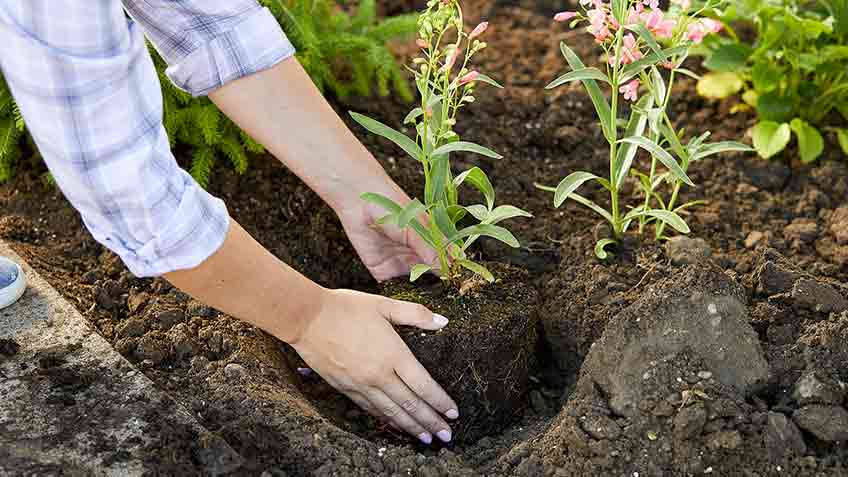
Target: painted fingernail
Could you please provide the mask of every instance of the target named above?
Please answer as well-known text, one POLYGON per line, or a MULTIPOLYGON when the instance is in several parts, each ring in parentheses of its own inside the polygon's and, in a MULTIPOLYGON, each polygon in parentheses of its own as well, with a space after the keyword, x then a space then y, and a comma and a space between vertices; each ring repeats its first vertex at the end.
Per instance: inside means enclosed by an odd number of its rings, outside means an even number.
POLYGON ((432 442, 432 437, 430 433, 425 432, 418 435, 419 440, 423 443, 427 445, 431 444, 432 442))
POLYGON ((450 409, 444 413, 449 419, 457 419, 459 416, 458 410, 454 409, 450 409))
POLYGON ((436 433, 437 437, 443 442, 446 443, 451 441, 452 435, 451 431, 449 430, 442 430, 436 433))
POLYGON ((445 317, 439 314, 434 314, 433 316, 433 320, 439 327, 443 327, 447 325, 450 321, 445 317))

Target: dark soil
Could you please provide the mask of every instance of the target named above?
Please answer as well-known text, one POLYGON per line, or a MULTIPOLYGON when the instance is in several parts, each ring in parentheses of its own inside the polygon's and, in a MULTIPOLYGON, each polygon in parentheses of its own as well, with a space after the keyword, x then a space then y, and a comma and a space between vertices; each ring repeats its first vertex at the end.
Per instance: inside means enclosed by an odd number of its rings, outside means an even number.
MULTIPOLYGON (((534 182, 554 184, 573 170, 605 173, 607 151, 590 100, 578 84, 547 93, 542 86, 566 70, 557 45, 563 39, 587 59, 603 60, 588 35, 555 24, 534 5, 496 7, 494 1, 474 0, 464 6, 471 17, 487 12, 491 27, 479 67, 508 87, 480 95, 457 126, 460 135, 504 154, 502 161, 458 155, 453 163, 458 171, 477 164, 489 174, 501 203, 518 204, 536 217, 509 225, 524 246, 516 251, 485 241, 475 250, 481 259, 514 264, 528 270, 527 284, 536 289, 540 340, 520 415, 501 432, 439 450, 422 446, 379 425, 313 375, 304 377, 294 371, 300 364, 283 344, 174 290, 165 281, 133 279, 117 258, 92 241, 73 210, 57 191, 43 187, 40 168, 24 164, 15 182, 0 186, 0 234, 79 309, 115 347, 245 458, 237 474, 252 475, 606 475, 847 475, 848 450, 844 436, 848 374, 848 206, 848 166, 833 146, 816 165, 802 166, 790 150, 781 161, 763 161, 752 155, 728 154, 698 164, 690 173, 698 188, 684 190, 682 200, 707 199, 686 217, 698 241, 676 240, 664 246, 630 239, 610 261, 600 262, 591 254, 595 241, 606 233, 594 215, 575 203, 553 210, 551 196, 534 189, 534 182), (712 326, 711 303, 721 317, 715 329, 727 326, 746 348, 746 360, 727 360, 708 333, 681 333, 680 309, 705 326, 712 326), (752 360, 768 364, 763 383, 735 386, 752 360), (621 406, 620 387, 609 376, 640 385, 632 406, 621 406), (625 355, 615 344, 637 343, 648 335, 652 341, 645 354, 625 355), (714 296, 734 297, 725 304, 708 301, 714 296)), ((295 177, 271 158, 257 158, 243 177, 224 170, 213 178, 211 191, 226 201, 233 216, 272 252, 324 286, 380 290, 357 259, 332 211, 295 177)), ((731 113, 733 101, 709 101, 697 96, 692 80, 682 79, 673 89, 672 119, 691 136, 712 129, 712 140, 742 140, 755 119, 747 113, 731 113)), ((395 147, 352 127, 400 185, 414 195, 423 189, 419 168, 395 147)), ((177 431, 173 449, 151 450, 150 473, 187 475, 204 469, 192 456, 198 444, 177 431)), ((358 110, 398 126, 410 106, 379 98, 335 105, 339 111, 358 110)), ((601 188, 580 189, 599 204, 608 202, 601 188)), ((632 183, 624 192, 631 204, 637 199, 632 183)))
POLYGON ((382 294, 386 296, 422 304, 432 311, 451 318, 450 326, 437 332, 429 332, 407 327, 400 330, 401 336, 421 363, 455 400, 462 411, 462 418, 452 426, 455 443, 471 444, 486 436, 495 434, 512 423, 525 406, 531 370, 534 363, 537 339, 534 306, 537 301, 536 292, 527 285, 527 273, 513 267, 489 263, 488 267, 497 278, 496 284, 489 284, 477 277, 465 277, 459 289, 432 276, 422 277, 415 284, 401 278, 383 284, 382 294))

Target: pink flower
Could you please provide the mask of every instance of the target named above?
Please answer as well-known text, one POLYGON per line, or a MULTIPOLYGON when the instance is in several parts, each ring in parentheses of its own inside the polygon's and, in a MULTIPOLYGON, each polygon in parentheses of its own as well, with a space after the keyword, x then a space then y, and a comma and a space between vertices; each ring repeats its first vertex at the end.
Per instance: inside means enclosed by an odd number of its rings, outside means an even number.
POLYGON ((470 34, 468 38, 469 38, 469 40, 473 39, 481 35, 487 30, 488 26, 488 22, 483 22, 479 24, 478 24, 470 34))
POLYGON ((416 40, 416 45, 423 49, 429 48, 429 43, 424 40, 419 38, 419 39, 416 40))
POLYGON ((460 86, 476 81, 480 74, 477 70, 472 70, 463 76, 459 79, 458 84, 460 86))
POLYGON ((675 69, 677 65, 674 61, 668 60, 661 63, 662 64, 660 65, 669 70, 671 70, 675 69))
POLYGON ((688 10, 691 6, 693 1, 689 0, 671 0, 671 3, 674 4, 678 5, 682 10, 688 10))
POLYGON ((594 36, 597 43, 601 44, 611 37, 612 37, 612 33, 608 27, 604 24, 599 26, 590 26, 588 29, 590 33, 594 36))
POLYGON ((588 18, 591 25, 596 27, 605 26, 607 21, 607 15, 600 7, 595 9, 589 10, 586 13, 588 18))
POLYGON ((672 37, 674 30, 676 27, 676 22, 673 20, 661 20, 655 27, 652 31, 659 38, 663 38, 667 39, 672 37))
POLYGON ((708 32, 700 22, 696 22, 691 24, 690 24, 687 30, 687 38, 693 42, 697 44, 701 43, 708 32))
POLYGON ((648 0, 648 4, 650 8, 655 10, 659 8, 659 0, 648 0))
POLYGON ((633 80, 628 83, 624 85, 619 88, 619 92, 622 93, 625 100, 636 101, 638 97, 638 91, 640 84, 640 80, 633 80))
MULTIPOLYGON (((621 52, 621 64, 629 64, 642 58, 644 54, 637 48, 637 41, 632 34, 627 34, 623 40, 623 46, 621 52)), ((607 60, 612 67, 615 62, 615 57, 611 57, 607 60)))
MULTIPOLYGON (((646 27, 659 38, 671 38, 676 25, 676 21, 669 19, 664 19, 664 15, 661 10, 655 9, 648 13, 642 13, 641 18, 644 22, 646 27)), ((639 21, 637 20, 632 23, 636 23, 639 21)))
POLYGON ((707 31, 711 33, 717 33, 721 32, 724 27, 722 23, 712 19, 708 18, 701 19, 702 24, 707 31))
POLYGON ((443 68, 444 71, 450 71, 454 65, 456 60, 460 53, 458 49, 455 49, 448 53, 443 68))
POLYGON ((578 15, 576 12, 566 11, 565 11, 557 13, 554 17, 554 20, 558 22, 565 22, 570 20, 574 18, 578 15))

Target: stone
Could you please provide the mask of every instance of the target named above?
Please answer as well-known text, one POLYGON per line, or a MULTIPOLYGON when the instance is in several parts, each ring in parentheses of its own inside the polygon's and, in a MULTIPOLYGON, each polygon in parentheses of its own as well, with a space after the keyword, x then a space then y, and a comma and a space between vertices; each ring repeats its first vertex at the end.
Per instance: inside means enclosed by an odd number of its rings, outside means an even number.
POLYGON ((727 449, 732 450, 738 448, 742 443, 742 436, 738 430, 725 430, 712 433, 706 438, 707 446, 713 449, 727 449))
POLYGON ((603 334, 589 350, 581 372, 581 379, 590 378, 609 399, 610 408, 618 415, 633 416, 641 412, 638 407, 658 385, 671 385, 673 382, 661 383, 642 380, 646 373, 653 373, 652 364, 686 351, 702 361, 699 368, 712 370, 714 379, 744 395, 748 395, 760 389, 769 377, 769 368, 760 345, 758 336, 749 323, 746 290, 713 264, 706 263, 697 267, 689 267, 645 290, 640 298, 609 321, 603 334))
POLYGON ((679 411, 673 420, 674 430, 675 435, 679 440, 684 440, 699 436, 707 421, 707 413, 703 405, 697 404, 691 406, 685 407, 679 411))
POLYGON ((803 278, 796 281, 792 289, 791 295, 796 304, 804 308, 823 313, 837 312, 837 313, 848 310, 848 301, 836 288, 829 284, 810 279, 803 278))
POLYGON ((242 365, 234 363, 228 363, 224 369, 224 373, 228 378, 233 379, 240 379, 247 375, 248 373, 247 369, 242 366, 242 365))
POLYGON ((174 353, 177 359, 181 360, 195 355, 198 351, 198 347, 194 340, 190 329, 186 323, 179 323, 168 332, 168 338, 170 339, 174 353))
POLYGON ((185 315, 183 311, 176 309, 169 309, 163 311, 156 315, 156 320, 161 328, 168 329, 172 327, 176 324, 185 320, 185 315))
POLYGON ((150 295, 144 292, 140 292, 138 293, 134 293, 129 296, 127 304, 128 308, 130 314, 133 314, 142 309, 151 299, 150 295))
POLYGON ((772 249, 766 249, 763 253, 760 260, 760 265, 757 269, 755 274, 757 278, 758 288, 759 292, 769 296, 785 293, 791 290, 793 285, 802 275, 801 271, 796 268, 792 263, 787 260, 778 252, 772 249))
POLYGON ((845 398, 846 394, 845 384, 825 375, 820 372, 812 371, 804 374, 796 383, 793 390, 792 397, 802 406, 810 404, 827 404, 838 405, 842 403, 845 398))
POLYGON ((797 241, 805 243, 809 243, 815 240, 818 234, 818 226, 815 219, 808 219, 803 218, 795 220, 790 224, 784 228, 783 234, 785 239, 791 242, 797 241))
POLYGON ((794 412, 793 416, 793 420, 800 428, 809 432, 821 440, 831 442, 848 440, 848 412, 845 408, 838 406, 830 406, 814 404, 806 406, 794 412))
POLYGON ((615 421, 607 416, 594 414, 582 417, 580 421, 581 428, 588 434, 594 438, 599 440, 603 439, 616 440, 621 434, 621 428, 615 421))
POLYGON ((773 161, 752 160, 746 161, 742 170, 747 176, 751 184, 761 189, 772 191, 777 191, 783 188, 791 176, 791 169, 781 161, 773 161))
POLYGON ((848 245, 848 206, 843 206, 836 209, 831 217, 830 222, 829 230, 838 245, 848 245))
POLYGON ((689 265, 708 258, 712 256, 712 250, 705 240, 701 238, 692 238, 685 236, 677 236, 668 240, 666 244, 666 252, 674 265, 689 265))
POLYGON ((764 233, 759 231, 752 231, 747 236, 744 243, 745 247, 749 249, 753 249, 763 241, 766 237, 764 233))
POLYGON ((147 324, 145 320, 136 318, 131 318, 124 321, 118 326, 116 331, 118 336, 123 338, 130 337, 137 337, 142 335, 146 332, 147 324))
POLYGON ((769 412, 764 433, 764 443, 766 447, 773 456, 782 456, 788 454, 802 455, 806 453, 807 447, 801 432, 795 424, 788 418, 784 414, 775 412, 769 412))
POLYGON ((167 351, 163 347, 161 342, 149 336, 145 336, 138 341, 136 348, 134 352, 138 359, 150 361, 154 365, 158 365, 167 358, 167 351))

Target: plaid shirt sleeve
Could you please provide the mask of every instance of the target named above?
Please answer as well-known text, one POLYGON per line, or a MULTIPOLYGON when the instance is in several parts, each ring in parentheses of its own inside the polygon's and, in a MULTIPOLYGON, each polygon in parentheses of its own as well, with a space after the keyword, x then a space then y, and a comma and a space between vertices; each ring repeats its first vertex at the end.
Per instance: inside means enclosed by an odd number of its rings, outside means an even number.
POLYGON ((78 211, 94 238, 119 255, 135 276, 154 276, 199 265, 223 245, 230 221, 225 205, 201 188, 174 160, 162 122, 162 101, 160 85, 139 24, 144 27, 169 64, 168 75, 179 86, 199 96, 235 79, 272 66, 294 52, 270 13, 251 0, 128 0, 125 6, 137 22, 127 20, 119 0, 0 0, 0 68, 23 114, 33 138, 60 188, 78 211))

